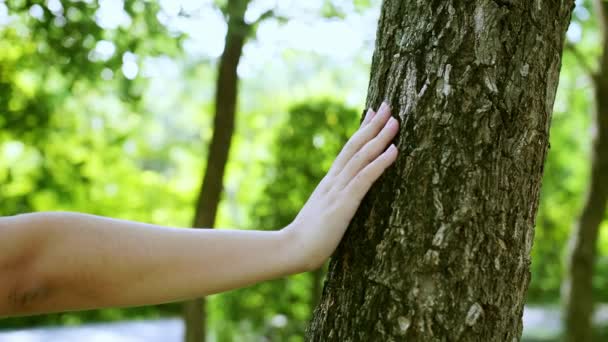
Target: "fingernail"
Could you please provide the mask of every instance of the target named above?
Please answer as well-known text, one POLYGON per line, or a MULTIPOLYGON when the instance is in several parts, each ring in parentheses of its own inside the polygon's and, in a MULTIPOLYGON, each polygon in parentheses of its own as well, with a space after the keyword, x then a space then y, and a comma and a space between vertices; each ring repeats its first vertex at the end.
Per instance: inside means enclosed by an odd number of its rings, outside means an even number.
POLYGON ((391 116, 389 120, 389 123, 391 127, 395 127, 398 126, 398 120, 391 116))
POLYGON ((387 109, 388 105, 386 102, 382 102, 380 108, 379 107, 379 112, 381 111, 385 111, 383 110, 387 109))

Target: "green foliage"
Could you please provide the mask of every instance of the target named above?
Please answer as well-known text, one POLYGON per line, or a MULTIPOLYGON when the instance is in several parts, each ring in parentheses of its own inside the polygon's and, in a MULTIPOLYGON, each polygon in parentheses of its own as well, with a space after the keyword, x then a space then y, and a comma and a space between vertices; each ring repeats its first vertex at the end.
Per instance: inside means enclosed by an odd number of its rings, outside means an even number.
POLYGON ((357 10, 361 10, 370 7, 372 4, 372 0, 354 0, 354 5, 357 10))
POLYGON ((347 8, 351 8, 357 12, 361 12, 372 7, 379 7, 382 1, 376 0, 352 0, 352 2, 344 1, 324 0, 322 4, 320 15, 326 18, 339 18, 343 19, 347 16, 348 12, 347 8))
POLYGON ((262 227, 281 227, 290 223, 301 208, 318 183, 325 174, 343 145, 356 129, 358 113, 337 102, 329 100, 312 101, 293 106, 289 112, 288 121, 278 130, 279 136, 273 147, 275 158, 274 162, 266 166, 268 177, 265 181, 264 197, 252 207, 252 215, 255 219, 255 226, 262 227))
MULTIPOLYGON (((176 192, 161 173, 148 170, 138 164, 146 159, 137 149, 138 129, 142 128, 140 110, 139 89, 144 80, 122 77, 123 56, 128 53, 142 57, 159 53, 176 55, 179 51, 179 38, 171 36, 156 19, 157 3, 145 1, 126 1, 125 8, 131 22, 128 28, 118 27, 114 29, 102 28, 96 18, 98 3, 86 1, 62 1, 60 7, 49 7, 45 1, 7 1, 0 3, 8 8, 11 24, 0 27, 0 215, 47 210, 69 210, 148 221, 180 222, 176 217, 189 215, 190 194, 176 192), (162 209, 154 199, 159 194, 173 199, 171 217, 156 215, 162 209), (97 57, 96 46, 103 40, 111 42, 114 52, 104 60, 97 57), (127 146, 134 146, 130 155, 124 156, 127 146), (145 196, 147 192, 156 196, 145 196)), ((105 310, 16 318, 3 320, 0 327, 15 327, 46 324, 75 324, 88 321, 148 317, 177 312, 177 305, 123 310, 105 310)))

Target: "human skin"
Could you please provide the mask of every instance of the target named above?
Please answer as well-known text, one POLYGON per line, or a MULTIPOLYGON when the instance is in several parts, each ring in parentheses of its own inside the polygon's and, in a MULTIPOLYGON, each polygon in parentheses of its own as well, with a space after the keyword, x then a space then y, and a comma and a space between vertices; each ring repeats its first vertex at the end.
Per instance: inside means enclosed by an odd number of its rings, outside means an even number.
POLYGON ((370 109, 360 127, 349 140, 337 157, 328 173, 319 184, 297 216, 288 226, 276 231, 199 229, 179 229, 78 213, 58 212, 41 212, 0 218, 0 317, 17 316, 112 307, 126 307, 158 304, 185 300, 247 286, 259 282, 316 269, 331 255, 342 238, 363 197, 376 180, 397 158, 397 148, 392 144, 386 148, 398 131, 398 121, 391 116, 389 105, 383 103, 377 113, 370 109))

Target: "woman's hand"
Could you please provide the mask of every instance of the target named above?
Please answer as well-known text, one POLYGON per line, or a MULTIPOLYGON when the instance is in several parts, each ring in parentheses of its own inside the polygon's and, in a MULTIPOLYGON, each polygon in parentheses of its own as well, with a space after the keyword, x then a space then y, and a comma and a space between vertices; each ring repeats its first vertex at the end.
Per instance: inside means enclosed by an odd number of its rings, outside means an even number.
POLYGON ((319 184, 293 222, 284 231, 291 234, 304 261, 306 269, 312 270, 320 267, 333 252, 342 238, 361 201, 372 185, 384 171, 389 166, 397 159, 397 149, 394 144, 386 147, 399 131, 399 122, 391 116, 389 105, 383 103, 377 113, 369 109, 359 130, 351 137, 337 157, 328 173, 319 184))

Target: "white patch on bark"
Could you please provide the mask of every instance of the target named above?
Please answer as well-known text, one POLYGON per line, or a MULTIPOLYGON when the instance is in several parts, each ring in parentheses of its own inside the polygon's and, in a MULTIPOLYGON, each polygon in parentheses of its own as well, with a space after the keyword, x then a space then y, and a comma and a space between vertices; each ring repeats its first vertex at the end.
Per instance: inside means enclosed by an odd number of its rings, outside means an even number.
POLYGON ((498 244, 502 250, 506 250, 507 249, 506 246, 505 242, 501 239, 499 237, 498 242, 498 244))
POLYGON ((417 70, 414 62, 410 61, 406 66, 406 75, 404 83, 405 92, 405 96, 403 96, 407 102, 405 105, 404 114, 400 119, 405 119, 405 115, 411 113, 417 104, 418 95, 418 91, 416 90, 417 76, 417 70))
POLYGON ((449 150, 444 150, 442 154, 441 161, 442 164, 445 164, 450 156, 451 155, 451 151, 449 150))
POLYGON ((428 79, 429 78, 427 78, 421 89, 418 94, 418 98, 421 98, 425 93, 428 88, 428 86, 430 83, 428 79))
POLYGON ((376 323, 375 327, 376 331, 377 331, 383 335, 385 335, 385 331, 384 327, 381 322, 381 320, 378 320, 376 323))
POLYGON ((432 266, 437 266, 439 263, 439 254, 437 251, 433 250, 428 250, 425 254, 424 259, 425 263, 432 266))
POLYGON ((399 329, 399 334, 401 335, 405 335, 411 324, 411 320, 408 318, 403 316, 399 316, 397 319, 397 321, 399 329))
POLYGON ((470 260, 472 257, 471 249, 469 244, 467 244, 465 245, 464 256, 464 265, 463 269, 467 274, 470 268, 470 260))
POLYGON ((465 319, 465 324, 469 326, 473 326, 479 319, 482 314, 483 314, 483 310, 480 304, 476 303, 474 303, 469 309, 467 315, 465 319))
POLYGON ((484 15, 483 8, 482 6, 478 6, 475 8, 474 17, 474 26, 475 32, 478 36, 485 29, 484 20, 484 15))
POLYGON ((443 207, 442 203, 440 199, 440 193, 438 189, 433 189, 433 197, 434 205, 437 211, 437 216, 441 219, 444 215, 443 207))
POLYGON ((484 78, 484 82, 486 86, 492 93, 497 93, 498 91, 496 83, 495 85, 495 80, 491 79, 488 75, 485 75, 484 78))
POLYGON ((443 247, 443 244, 445 236, 445 231, 447 230, 447 226, 446 224, 442 224, 440 228, 439 228, 434 236, 433 241, 432 239, 432 244, 437 247, 443 247))
POLYGON ((526 77, 529 73, 529 64, 525 63, 520 69, 520 72, 521 76, 526 77))
POLYGON ((519 255, 518 258, 517 269, 518 273, 520 269, 521 270, 524 265, 524 259, 522 255, 519 255))
POLYGON ((458 85, 464 84, 467 82, 471 72, 471 66, 469 65, 467 65, 464 71, 461 76, 456 79, 455 82, 458 85))
POLYGON ((476 64, 495 65, 497 54, 496 52, 500 43, 498 39, 499 33, 496 28, 497 14, 496 6, 491 2, 486 2, 478 1, 473 16, 473 26, 475 37, 475 48, 476 64))
POLYGON ((451 85, 449 84, 450 80, 450 73, 452 69, 452 67, 449 63, 445 66, 445 70, 443 75, 444 79, 442 92, 445 97, 447 97, 451 92, 451 85))
POLYGON ((534 230, 531 228, 533 227, 529 227, 526 233, 525 238, 525 250, 526 256, 529 256, 533 245, 534 235, 534 230))
POLYGON ((475 112, 476 114, 480 114, 489 112, 492 107, 492 102, 486 99, 484 99, 482 104, 477 108, 475 112))
MULTIPOLYGON (((449 3, 448 6, 448 20, 445 27, 447 28, 451 27, 452 22, 456 11, 455 10, 451 3, 449 3)), ((442 30, 441 36, 443 33, 447 30, 442 30)))

